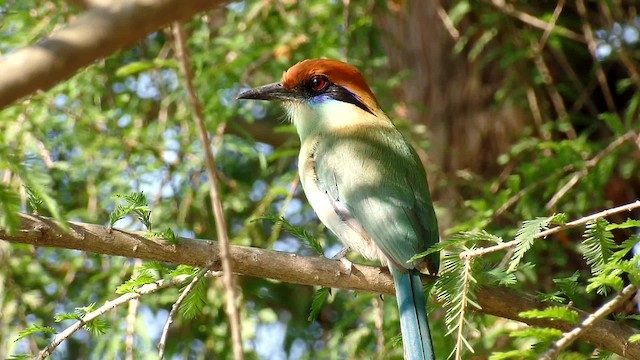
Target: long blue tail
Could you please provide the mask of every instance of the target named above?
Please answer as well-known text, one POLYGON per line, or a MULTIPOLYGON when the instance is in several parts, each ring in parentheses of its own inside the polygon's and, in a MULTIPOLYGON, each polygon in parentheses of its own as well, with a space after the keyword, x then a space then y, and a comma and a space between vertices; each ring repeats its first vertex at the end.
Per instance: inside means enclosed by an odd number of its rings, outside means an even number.
POLYGON ((394 280, 399 311, 402 337, 403 343, 405 360, 435 360, 435 356, 426 313, 426 299, 423 290, 419 274, 417 271, 400 271, 391 267, 391 272, 394 280))

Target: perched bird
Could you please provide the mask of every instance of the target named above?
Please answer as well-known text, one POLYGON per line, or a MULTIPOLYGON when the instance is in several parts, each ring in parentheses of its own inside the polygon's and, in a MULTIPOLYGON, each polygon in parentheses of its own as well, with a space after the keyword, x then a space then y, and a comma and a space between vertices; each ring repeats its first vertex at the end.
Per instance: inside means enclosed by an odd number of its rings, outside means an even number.
POLYGON ((435 253, 415 262, 407 262, 415 255, 425 251, 439 240, 437 223, 424 169, 415 151, 406 141, 380 107, 377 100, 359 71, 349 64, 335 60, 313 59, 300 62, 283 73, 281 82, 266 85, 243 92, 237 98, 278 101, 283 104, 300 137, 301 147, 298 163, 301 182, 308 200, 322 222, 349 248, 356 251, 368 259, 380 261, 388 266, 393 276, 400 315, 401 329, 405 359, 435 359, 426 312, 426 300, 419 274, 425 270, 432 274, 438 273, 439 255, 435 253))

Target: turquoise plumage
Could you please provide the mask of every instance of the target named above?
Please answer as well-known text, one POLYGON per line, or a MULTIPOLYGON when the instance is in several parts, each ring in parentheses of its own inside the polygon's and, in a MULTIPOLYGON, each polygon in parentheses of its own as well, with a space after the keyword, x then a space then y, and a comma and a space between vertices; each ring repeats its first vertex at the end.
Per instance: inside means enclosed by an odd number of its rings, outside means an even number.
POLYGON ((379 106, 377 100, 356 68, 345 63, 331 60, 307 60, 297 64, 284 73, 281 82, 264 86, 244 92, 238 98, 282 101, 296 128, 302 144, 298 162, 301 181, 308 200, 322 222, 348 247, 369 259, 379 260, 389 267, 394 280, 399 311, 405 359, 435 359, 426 310, 426 300, 420 279, 420 272, 438 273, 439 256, 436 252, 419 261, 408 263, 410 259, 438 242, 438 227, 424 169, 417 155, 379 106))

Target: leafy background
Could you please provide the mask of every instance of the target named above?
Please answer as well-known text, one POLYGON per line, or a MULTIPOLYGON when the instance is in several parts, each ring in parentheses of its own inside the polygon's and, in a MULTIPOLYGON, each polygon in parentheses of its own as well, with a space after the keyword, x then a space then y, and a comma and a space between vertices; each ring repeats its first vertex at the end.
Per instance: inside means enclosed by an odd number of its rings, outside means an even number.
MULTIPOLYGON (((311 255, 315 251, 294 236, 301 228, 319 241, 328 257, 339 249, 336 239, 323 228, 306 202, 296 177, 297 137, 279 107, 257 102, 235 102, 240 89, 276 81, 284 70, 301 59, 319 57, 347 60, 361 69, 385 109, 418 150, 427 167, 443 234, 450 255, 529 232, 514 254, 500 252, 477 258, 469 269, 449 255, 446 275, 433 292, 442 300, 460 304, 464 285, 502 284, 564 304, 570 301, 583 310, 594 311, 627 282, 636 283, 638 274, 630 259, 638 224, 614 227, 602 220, 534 242, 532 236, 550 223, 549 217, 560 212, 571 220, 639 198, 640 19, 634 2, 553 2, 441 1, 439 5, 413 1, 254 1, 231 1, 221 8, 196 16, 186 25, 197 93, 203 101, 208 131, 220 134, 213 142, 231 243, 311 255), (278 216, 284 216, 293 227, 284 232, 278 216), (486 230, 492 237, 464 232, 486 230)), ((17 229, 17 212, 35 212, 56 218, 108 225, 113 211, 128 201, 113 196, 142 192, 155 232, 169 228, 179 236, 217 239, 202 154, 170 30, 164 30, 77 73, 74 77, 0 112, 0 228, 17 229)), ((256 278, 239 278, 243 337, 248 358, 402 358, 395 303, 372 294, 332 291, 325 302, 311 306, 317 289, 256 278), (312 307, 317 313, 314 321, 307 320, 312 307)), ((144 264, 138 260, 0 242, 0 356, 37 353, 53 336, 44 330, 19 339, 19 331, 38 325, 61 331, 73 321, 73 316, 53 317, 114 299, 116 288, 137 272, 151 272, 154 280, 177 270, 175 264, 144 264)), ((463 358, 537 356, 559 335, 550 331, 524 331, 520 323, 449 307, 431 306, 437 354, 448 354, 456 347, 463 358), (461 314, 469 321, 460 332, 475 354, 459 346, 456 335, 461 314)), ((166 351, 173 358, 231 357, 221 280, 205 279, 171 329, 166 351)), ((4 55, 30 44, 63 26, 83 11, 77 2, 20 0, 0 4, 0 53, 4 55)), ((122 307, 102 317, 102 323, 67 340, 52 357, 62 359, 123 357, 128 309, 122 307)), ((169 310, 181 289, 171 288, 144 298, 135 318, 135 356, 156 359, 155 347, 169 310)), ((578 341, 563 355, 578 358, 608 355, 578 341)), ((118 228, 145 229, 133 213, 114 223, 118 228)), ((634 299, 615 311, 619 317, 638 313, 634 299)), ((637 211, 608 218, 613 225, 638 216, 637 211)), ((571 316, 559 310, 547 317, 571 316)), ((634 316, 621 320, 635 326, 634 316)))

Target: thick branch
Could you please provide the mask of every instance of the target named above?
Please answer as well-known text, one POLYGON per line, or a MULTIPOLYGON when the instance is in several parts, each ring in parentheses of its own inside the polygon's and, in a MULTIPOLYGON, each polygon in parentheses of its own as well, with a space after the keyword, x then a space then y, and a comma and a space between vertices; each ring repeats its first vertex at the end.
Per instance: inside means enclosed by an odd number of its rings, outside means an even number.
POLYGON ((74 75, 76 71, 122 48, 142 39, 148 34, 169 24, 173 21, 187 19, 199 12, 221 5, 222 0, 193 0, 189 1, 173 0, 121 0, 119 1, 100 1, 98 6, 92 7, 65 27, 53 33, 47 38, 34 45, 20 49, 0 60, 0 109, 25 96, 40 90, 46 90, 74 75))
MULTIPOLYGON (((141 233, 128 232, 115 229, 108 231, 104 226, 73 222, 69 222, 70 232, 66 233, 50 219, 32 215, 22 215, 22 228, 16 235, 10 235, 0 229, 0 240, 37 246, 73 249, 108 255, 122 256, 204 267, 213 261, 212 269, 217 270, 221 269, 218 243, 214 241, 179 238, 179 245, 173 245, 163 240, 145 238, 141 233)), ((354 264, 350 274, 344 274, 341 262, 320 257, 310 257, 249 247, 230 246, 230 258, 234 272, 240 275, 273 279, 298 284, 330 287, 393 295, 394 290, 391 276, 386 268, 354 264)), ((534 297, 502 288, 482 288, 477 293, 477 300, 484 313, 524 322, 533 325, 557 328, 565 332, 573 329, 574 325, 563 322, 543 319, 523 319, 518 316, 520 312, 536 308, 540 309, 548 306, 534 297)), ((608 320, 600 320, 590 330, 579 335, 582 340, 629 358, 640 358, 640 344, 630 344, 627 339, 638 332, 630 327, 608 320)), ((590 314, 571 307, 579 313, 582 321, 590 314)))

